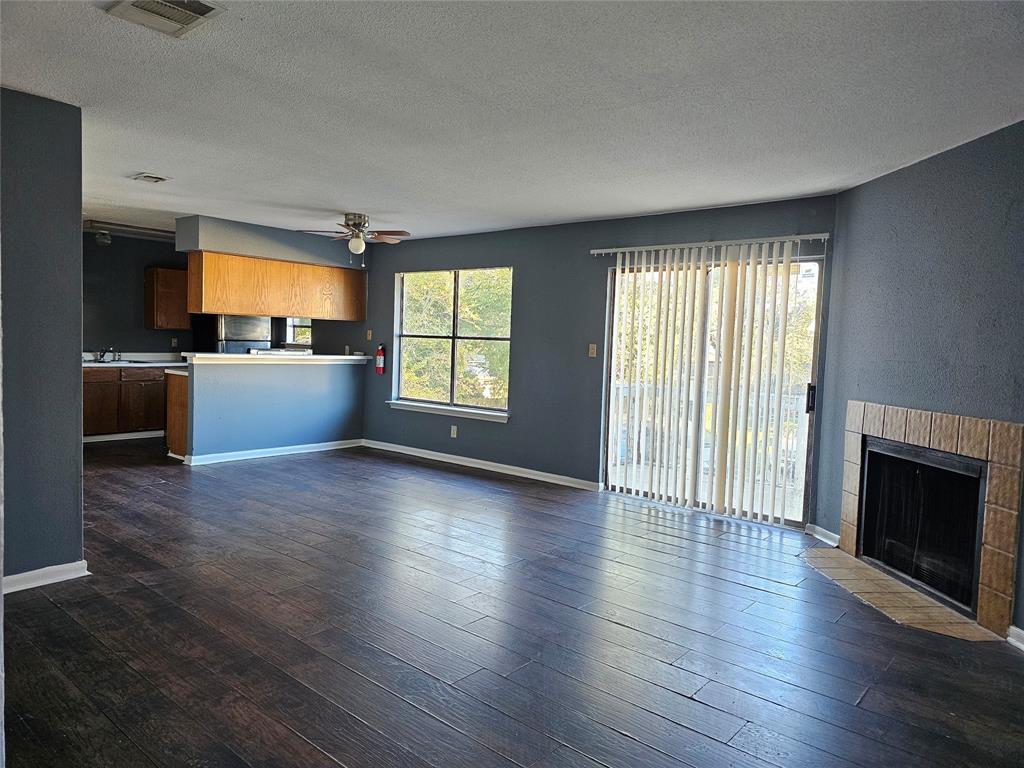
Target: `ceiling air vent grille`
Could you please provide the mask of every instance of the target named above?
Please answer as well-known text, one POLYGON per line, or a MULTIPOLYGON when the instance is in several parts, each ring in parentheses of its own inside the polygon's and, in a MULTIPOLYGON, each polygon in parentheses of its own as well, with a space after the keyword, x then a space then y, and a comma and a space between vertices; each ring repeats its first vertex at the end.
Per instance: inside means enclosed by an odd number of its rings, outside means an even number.
POLYGON ((197 26, 220 13, 221 9, 210 4, 196 0, 124 0, 113 5, 107 12, 112 15, 174 37, 180 37, 197 26))

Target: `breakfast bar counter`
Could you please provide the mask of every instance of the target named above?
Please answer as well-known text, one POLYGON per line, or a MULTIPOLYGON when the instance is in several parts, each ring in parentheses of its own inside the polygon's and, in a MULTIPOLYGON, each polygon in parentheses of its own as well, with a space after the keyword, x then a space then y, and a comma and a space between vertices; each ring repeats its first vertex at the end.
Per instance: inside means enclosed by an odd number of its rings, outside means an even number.
POLYGON ((183 353, 188 369, 175 371, 168 388, 168 443, 171 456, 193 465, 339 448, 355 444, 360 437, 365 364, 372 358, 358 355, 318 355, 183 353))

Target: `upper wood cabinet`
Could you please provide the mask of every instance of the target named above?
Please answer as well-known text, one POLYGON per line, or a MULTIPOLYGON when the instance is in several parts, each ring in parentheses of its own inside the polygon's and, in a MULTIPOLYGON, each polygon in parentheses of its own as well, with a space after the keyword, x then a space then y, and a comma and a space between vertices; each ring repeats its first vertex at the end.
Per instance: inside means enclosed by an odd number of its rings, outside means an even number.
POLYGON ((152 329, 188 329, 192 326, 188 308, 188 270, 153 267, 145 270, 145 327, 152 329))
POLYGON ((189 255, 188 282, 188 311, 195 313, 282 317, 304 317, 335 320, 365 320, 366 274, 360 270, 234 255, 207 251, 191 251, 189 255))

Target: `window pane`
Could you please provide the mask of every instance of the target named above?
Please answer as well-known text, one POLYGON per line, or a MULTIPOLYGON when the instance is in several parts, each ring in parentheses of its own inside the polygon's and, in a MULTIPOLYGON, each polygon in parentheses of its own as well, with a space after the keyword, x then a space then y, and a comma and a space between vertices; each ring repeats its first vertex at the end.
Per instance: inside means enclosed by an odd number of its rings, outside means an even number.
POLYGON ((512 268, 507 268, 464 270, 459 272, 459 301, 458 336, 510 337, 510 325, 512 281, 512 268))
POLYGON ((311 345, 311 322, 310 318, 298 318, 290 317, 286 319, 286 337, 285 341, 288 343, 311 345))
POLYGON ((451 336, 452 330, 454 273, 450 271, 406 273, 403 278, 403 296, 402 333, 410 334, 443 335, 451 336))
POLYGON ((509 341, 457 340, 456 361, 457 368, 455 385, 456 389, 455 400, 456 404, 498 409, 507 409, 508 397, 509 341))
POLYGON ((400 365, 400 388, 399 397, 448 403, 450 399, 451 342, 449 339, 427 339, 406 337, 401 340, 400 365))

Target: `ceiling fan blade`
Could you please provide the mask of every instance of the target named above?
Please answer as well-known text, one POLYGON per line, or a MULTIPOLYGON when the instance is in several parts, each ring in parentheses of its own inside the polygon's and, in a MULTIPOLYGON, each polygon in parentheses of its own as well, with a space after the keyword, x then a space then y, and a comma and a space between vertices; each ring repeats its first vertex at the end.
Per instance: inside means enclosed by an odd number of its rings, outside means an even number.
POLYGON ((338 230, 299 230, 299 232, 303 233, 324 234, 338 234, 338 230))
POLYGON ((332 241, 342 240, 346 240, 351 239, 352 236, 349 234, 344 234, 331 238, 332 241))
POLYGON ((401 243, 401 240, 390 236, 382 235, 380 233, 376 233, 368 239, 372 242, 379 242, 389 244, 397 244, 401 243))
POLYGON ((393 237, 411 237, 411 233, 407 231, 401 230, 377 230, 374 232, 378 235, 381 235, 393 237))

